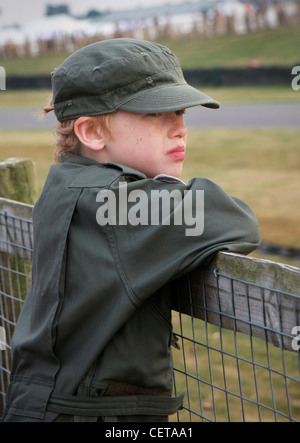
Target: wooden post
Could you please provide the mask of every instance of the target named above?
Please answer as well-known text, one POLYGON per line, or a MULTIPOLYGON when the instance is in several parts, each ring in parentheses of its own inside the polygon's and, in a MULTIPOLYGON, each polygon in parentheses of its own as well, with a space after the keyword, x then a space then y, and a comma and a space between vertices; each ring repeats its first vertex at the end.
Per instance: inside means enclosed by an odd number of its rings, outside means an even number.
MULTIPOLYGON (((30 158, 10 158, 0 162, 0 198, 5 199, 0 202, 0 212, 5 212, 19 219, 25 218, 32 211, 30 205, 34 204, 37 198, 37 190, 35 164, 30 158), (25 216, 22 215, 25 210, 25 216), (19 208, 14 210, 11 208, 19 208)), ((17 245, 22 243, 24 234, 22 225, 20 228, 12 219, 7 218, 4 226, 0 226, 1 240, 5 239, 7 235, 14 235, 13 248, 9 247, 9 242, 4 241, 2 246, 0 246, 0 251, 6 255, 2 257, 1 263, 4 260, 9 260, 10 267, 4 273, 1 280, 1 285, 5 285, 5 280, 4 276, 8 277, 11 285, 15 288, 17 298, 24 300, 27 292, 27 286, 22 283, 24 279, 19 271, 23 267, 24 269, 26 259, 30 263, 31 256, 27 249, 21 248, 17 245)), ((21 308, 14 305, 16 312, 21 308)))
POLYGON ((9 158, 0 162, 0 197, 1 197, 16 201, 30 204, 34 204, 37 198, 37 190, 36 177, 35 164, 30 158, 9 158))

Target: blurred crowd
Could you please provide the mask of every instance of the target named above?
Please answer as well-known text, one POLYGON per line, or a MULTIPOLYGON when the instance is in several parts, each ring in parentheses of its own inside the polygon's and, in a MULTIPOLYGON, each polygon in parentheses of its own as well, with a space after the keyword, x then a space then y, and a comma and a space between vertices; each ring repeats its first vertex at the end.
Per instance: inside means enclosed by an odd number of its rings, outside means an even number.
POLYGON ((233 33, 239 34, 284 26, 292 26, 300 23, 300 1, 275 1, 254 0, 247 2, 218 2, 211 7, 201 8, 195 3, 189 3, 189 8, 157 9, 130 11, 130 20, 126 15, 118 14, 105 14, 93 19, 78 19, 66 14, 60 14, 56 16, 45 17, 35 24, 23 28, 19 26, 0 29, 0 58, 35 56, 42 54, 71 52, 87 44, 103 39, 118 37, 130 37, 151 40, 175 39, 185 37, 208 37, 233 33))

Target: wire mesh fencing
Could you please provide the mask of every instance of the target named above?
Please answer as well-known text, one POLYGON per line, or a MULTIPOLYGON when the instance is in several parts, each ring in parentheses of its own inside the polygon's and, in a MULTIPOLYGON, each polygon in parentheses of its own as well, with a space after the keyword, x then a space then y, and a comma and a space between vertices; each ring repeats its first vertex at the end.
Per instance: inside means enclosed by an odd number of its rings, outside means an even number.
MULTIPOLYGON (((249 306, 253 301, 251 295, 252 284, 223 274, 216 269, 199 271, 202 284, 202 295, 200 300, 194 297, 191 287, 188 292, 190 316, 181 312, 179 292, 179 306, 173 316, 173 325, 181 348, 177 356, 174 350, 174 369, 175 391, 180 392, 184 389, 186 399, 183 411, 180 411, 174 419, 181 421, 300 421, 300 364, 298 335, 300 328, 291 327, 288 334, 280 324, 282 318, 281 305, 282 297, 289 301, 291 324, 299 324, 300 296, 271 290, 260 285, 253 285, 260 295, 260 299, 255 309, 261 309, 263 324, 254 319, 249 306), (235 287, 236 283, 244 287, 245 309, 242 317, 237 313, 235 287), (222 310, 219 284, 219 278, 229 284, 230 292, 226 293, 227 311, 222 310), (277 324, 276 330, 268 324, 270 312, 265 303, 271 292, 273 307, 277 324), (213 281, 215 290, 214 295, 218 306, 212 309, 210 301, 211 287, 205 285, 213 281), (211 315, 214 315, 213 324, 209 322, 211 315), (276 346, 272 335, 276 337, 276 346), (223 327, 224 323, 230 329, 223 327)), ((198 282, 195 287, 199 290, 198 282)))
MULTIPOLYGON (((221 260, 214 261, 207 268, 198 270, 178 281, 174 295, 173 326, 176 340, 173 352, 174 364, 174 390, 177 395, 185 391, 184 408, 169 419, 174 422, 223 421, 300 421, 300 378, 299 374, 300 322, 300 270, 269 264, 262 275, 270 275, 276 271, 276 279, 284 282, 284 288, 298 288, 298 294, 262 283, 267 279, 258 275, 258 271, 266 265, 263 261, 251 259, 240 265, 241 258, 224 254, 221 260), (246 275, 251 278, 241 278, 240 272, 231 272, 236 266, 240 269, 246 266, 246 275)), ((11 365, 11 339, 16 322, 31 282, 32 224, 28 210, 26 217, 21 216, 14 203, 13 208, 0 212, 0 297, 0 416, 3 408, 11 365)))
POLYGON ((11 365, 11 341, 15 325, 31 282, 31 258, 33 245, 32 244, 32 224, 31 220, 27 220, 4 212, 0 212, 0 416, 1 416, 3 408, 6 389, 8 384, 11 365))

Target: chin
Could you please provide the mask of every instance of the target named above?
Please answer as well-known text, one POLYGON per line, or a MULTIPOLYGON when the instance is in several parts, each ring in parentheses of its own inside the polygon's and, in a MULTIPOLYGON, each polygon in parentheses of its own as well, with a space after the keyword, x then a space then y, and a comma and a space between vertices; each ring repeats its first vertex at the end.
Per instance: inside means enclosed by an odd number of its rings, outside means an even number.
POLYGON ((180 178, 182 171, 182 166, 178 168, 175 168, 171 170, 167 173, 165 174, 171 176, 172 176, 176 178, 180 178))

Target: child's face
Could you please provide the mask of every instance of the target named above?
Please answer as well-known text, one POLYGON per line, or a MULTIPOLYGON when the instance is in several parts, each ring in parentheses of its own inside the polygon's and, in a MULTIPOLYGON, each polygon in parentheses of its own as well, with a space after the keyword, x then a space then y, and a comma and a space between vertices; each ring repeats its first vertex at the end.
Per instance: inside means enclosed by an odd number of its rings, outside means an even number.
POLYGON ((123 111, 119 111, 110 115, 110 126, 112 137, 106 140, 105 147, 102 153, 103 155, 105 150, 105 161, 117 163, 136 169, 145 174, 148 178, 152 178, 159 174, 171 175, 175 177, 179 177, 181 173, 185 154, 187 135, 187 129, 184 123, 183 111, 170 112, 154 114, 142 114, 123 111))

